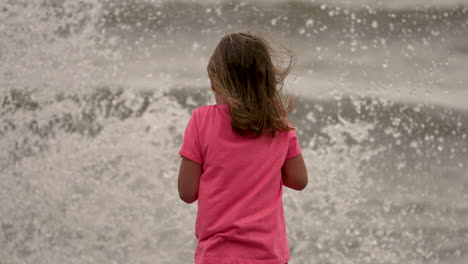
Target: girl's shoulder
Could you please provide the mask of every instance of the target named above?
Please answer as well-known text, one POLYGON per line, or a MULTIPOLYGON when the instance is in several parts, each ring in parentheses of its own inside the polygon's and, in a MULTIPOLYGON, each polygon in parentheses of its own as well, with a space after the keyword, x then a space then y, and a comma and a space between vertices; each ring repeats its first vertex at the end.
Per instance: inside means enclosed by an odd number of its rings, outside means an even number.
POLYGON ((226 104, 214 104, 212 105, 205 105, 196 107, 192 112, 193 113, 195 112, 200 113, 204 113, 209 112, 214 110, 218 110, 227 111, 229 110, 229 106, 226 104))

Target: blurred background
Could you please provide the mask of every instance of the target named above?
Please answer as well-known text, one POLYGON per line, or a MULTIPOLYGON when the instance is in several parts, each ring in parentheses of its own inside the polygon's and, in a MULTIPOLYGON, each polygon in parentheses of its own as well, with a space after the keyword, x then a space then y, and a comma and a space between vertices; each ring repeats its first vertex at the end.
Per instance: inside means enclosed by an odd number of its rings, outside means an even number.
POLYGON ((293 71, 287 79, 283 91, 296 95, 296 110, 289 116, 297 132, 309 173, 309 186, 301 192, 283 188, 283 199, 292 263, 416 263, 459 264, 468 262, 468 0, 462 0, 373 0, 257 1, 120 0, 0 0, 0 263, 192 263, 196 242, 194 231, 197 206, 183 203, 177 193, 178 154, 187 122, 194 107, 215 103, 206 71, 209 56, 223 35, 234 31, 248 31, 264 37, 274 45, 278 65, 286 64, 283 47, 295 52, 293 71))

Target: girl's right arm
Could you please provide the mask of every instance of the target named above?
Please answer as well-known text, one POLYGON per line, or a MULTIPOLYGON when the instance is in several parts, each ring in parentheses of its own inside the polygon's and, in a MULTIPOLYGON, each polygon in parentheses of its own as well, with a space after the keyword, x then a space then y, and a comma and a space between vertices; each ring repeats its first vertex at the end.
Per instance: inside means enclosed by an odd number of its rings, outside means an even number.
POLYGON ((292 158, 286 160, 282 167, 281 172, 282 170, 282 175, 283 185, 295 190, 301 191, 306 187, 308 183, 308 179, 307 172, 304 160, 301 153, 299 155, 292 158))

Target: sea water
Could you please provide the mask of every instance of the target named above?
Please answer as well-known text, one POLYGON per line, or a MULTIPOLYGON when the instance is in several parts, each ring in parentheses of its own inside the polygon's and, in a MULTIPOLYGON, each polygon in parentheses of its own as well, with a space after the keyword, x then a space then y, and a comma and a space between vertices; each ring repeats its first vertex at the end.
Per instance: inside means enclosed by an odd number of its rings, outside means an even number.
POLYGON ((196 203, 188 205, 179 200, 177 190, 178 152, 191 111, 197 106, 215 103, 205 71, 209 56, 223 34, 240 30, 259 32, 273 42, 280 62, 286 58, 280 48, 281 44, 296 53, 293 73, 288 77, 284 90, 297 95, 296 108, 290 117, 297 131, 309 175, 309 185, 301 193, 284 187, 283 198, 292 263, 466 263, 468 259, 468 117, 466 68, 468 64, 468 11, 466 2, 378 1, 276 1, 236 2, 196 1, 0 0, 0 83, 1 87, 0 130, 0 263, 191 263, 196 242, 194 234, 196 203))

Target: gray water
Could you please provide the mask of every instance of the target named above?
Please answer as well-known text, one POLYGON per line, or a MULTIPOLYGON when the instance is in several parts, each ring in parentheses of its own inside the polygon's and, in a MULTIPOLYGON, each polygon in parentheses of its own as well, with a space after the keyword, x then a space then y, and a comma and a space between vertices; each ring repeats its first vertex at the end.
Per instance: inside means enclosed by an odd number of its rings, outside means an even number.
POLYGON ((296 52, 294 72, 288 77, 285 89, 297 95, 297 107, 290 117, 297 130, 309 174, 309 185, 302 193, 285 188, 283 198, 292 263, 468 263, 468 95, 466 70, 468 65, 468 11, 466 1, 385 1, 322 1, 298 2, 276 1, 236 2, 196 1, 0 0, 0 145, 0 263, 192 263, 196 241, 194 231, 197 203, 188 205, 179 200, 176 183, 180 159, 177 154, 191 110, 197 106, 215 103, 205 69, 210 53, 224 33, 240 30, 260 32, 278 48, 282 45, 296 52))

